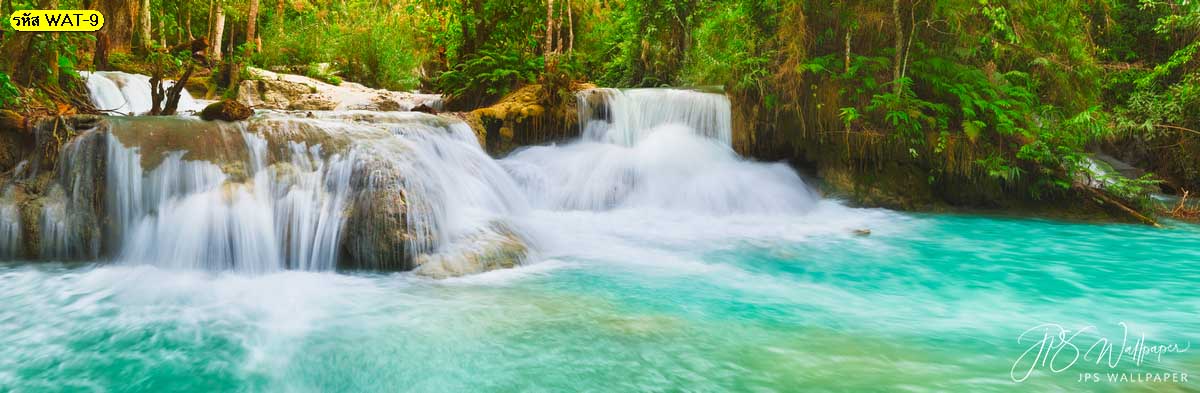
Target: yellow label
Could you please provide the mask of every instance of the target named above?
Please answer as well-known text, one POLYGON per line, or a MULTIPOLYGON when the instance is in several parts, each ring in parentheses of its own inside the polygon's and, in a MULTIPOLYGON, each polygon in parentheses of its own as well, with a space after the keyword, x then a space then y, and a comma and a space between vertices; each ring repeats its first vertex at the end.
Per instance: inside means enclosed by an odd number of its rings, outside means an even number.
POLYGON ((18 31, 95 31, 103 27, 104 17, 99 11, 91 10, 23 10, 14 12, 10 17, 11 25, 18 31))

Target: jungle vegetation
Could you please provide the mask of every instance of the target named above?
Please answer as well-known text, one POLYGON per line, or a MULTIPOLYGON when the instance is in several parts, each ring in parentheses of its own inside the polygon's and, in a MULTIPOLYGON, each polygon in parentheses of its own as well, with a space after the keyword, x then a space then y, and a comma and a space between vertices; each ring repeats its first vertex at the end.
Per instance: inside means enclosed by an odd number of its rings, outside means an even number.
MULTIPOLYGON (((216 70, 218 88, 228 89, 246 65, 302 73, 336 83, 344 79, 386 89, 434 91, 448 95, 452 108, 467 109, 489 105, 508 92, 552 75, 609 87, 721 86, 735 104, 738 150, 762 159, 781 159, 862 173, 891 171, 920 183, 954 203, 981 204, 998 194, 1028 200, 1060 198, 1090 174, 1089 154, 1102 149, 1151 172, 1145 176, 1105 181, 1109 195, 1137 201, 1149 191, 1200 190, 1200 3, 1194 0, 1073 0, 1051 1, 979 0, 129 0, 3 0, 3 13, 36 8, 86 8, 104 11, 109 24, 101 34, 20 34, 3 21, 3 61, 0 68, 0 106, 27 109, 46 99, 61 101, 79 89, 74 71, 99 67, 134 68, 162 53, 204 41, 203 63, 216 70), (103 44, 106 59, 95 56, 103 44)), ((176 63, 196 60, 177 54, 176 63)))

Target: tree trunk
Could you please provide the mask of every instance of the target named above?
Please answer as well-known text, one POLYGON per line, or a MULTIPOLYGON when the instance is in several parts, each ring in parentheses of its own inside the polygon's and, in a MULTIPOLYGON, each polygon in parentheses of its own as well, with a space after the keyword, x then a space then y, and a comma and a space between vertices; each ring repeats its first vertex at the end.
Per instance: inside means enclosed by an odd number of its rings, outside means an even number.
POLYGON ((900 75, 902 79, 907 75, 907 71, 913 40, 916 34, 915 12, 919 1, 916 1, 910 8, 910 29, 904 53, 900 75))
POLYGON ((893 91, 895 95, 899 96, 902 87, 900 83, 901 73, 901 67, 904 38, 904 33, 900 13, 900 0, 893 0, 892 5, 893 19, 896 32, 894 44, 893 79, 893 91))
POLYGON ((124 1, 101 0, 92 2, 91 8, 100 11, 104 16, 105 22, 100 31, 104 32, 108 40, 108 50, 112 53, 128 53, 132 46, 135 20, 139 13, 140 1, 124 1))
POLYGON ((152 30, 150 11, 150 0, 140 0, 140 4, 138 16, 138 43, 139 49, 149 52, 153 49, 152 30))
POLYGON ((279 33, 282 33, 284 30, 284 11, 285 13, 284 4, 284 0, 278 0, 276 7, 275 19, 276 21, 276 28, 279 33))
POLYGON ((248 59, 252 54, 257 43, 255 39, 256 35, 256 24, 259 8, 259 0, 250 0, 249 3, 247 17, 246 41, 250 44, 247 49, 246 56, 248 59))
MULTIPOLYGON (((258 0, 250 0, 248 5, 247 16, 246 41, 247 46, 244 58, 232 64, 230 74, 230 88, 236 88, 240 82, 240 71, 243 65, 241 61, 248 61, 253 54, 257 45, 255 38, 256 30, 256 24, 259 8, 259 4, 258 0)), ((233 41, 232 34, 230 44, 232 49, 233 41)))
POLYGON ((163 81, 160 75, 156 73, 151 79, 152 103, 151 115, 171 116, 176 114, 178 105, 182 94, 184 94, 184 88, 194 69, 194 63, 189 62, 187 67, 179 79, 168 89, 162 89, 163 81))
POLYGON ((222 40, 224 32, 225 16, 221 0, 216 0, 214 8, 214 19, 212 33, 211 45, 212 51, 213 60, 220 61, 222 57, 222 40))
POLYGON ((213 38, 214 4, 214 0, 209 0, 208 12, 205 24, 206 26, 205 37, 211 44, 213 38))
POLYGON ((194 41, 195 38, 193 34, 191 24, 192 20, 191 9, 192 0, 184 0, 183 12, 182 10, 184 21, 183 25, 187 35, 187 41, 189 42, 194 41))
POLYGON ((235 55, 234 50, 235 50, 234 41, 236 37, 236 25, 231 25, 228 36, 229 37, 228 41, 228 45, 226 49, 226 53, 227 53, 231 56, 235 55))
MULTIPOLYGON (((8 75, 19 84, 30 85, 38 79, 44 68, 36 66, 32 58, 34 54, 33 49, 33 38, 46 33, 20 33, 7 38, 4 42, 0 42, 0 52, 6 55, 6 61, 0 61, 0 70, 8 75)), ((55 9, 58 5, 58 0, 40 0, 37 9, 55 9)), ((57 66, 57 56, 56 57, 47 63, 57 66)), ((57 78, 52 82, 57 83, 57 78)))
POLYGON ((96 32, 96 37, 95 50, 93 58, 93 64, 96 70, 101 71, 111 69, 108 61, 109 45, 110 47, 109 39, 106 33, 102 30, 96 32))
POLYGON ((851 61, 851 36, 852 30, 847 28, 844 39, 844 73, 848 75, 850 71, 851 61))
POLYGON ((167 48, 167 33, 165 29, 165 24, 164 20, 165 14, 165 9, 162 13, 161 11, 158 18, 158 27, 159 47, 163 48, 167 48))
MULTIPOLYGON (((545 52, 547 59, 554 49, 553 40, 555 27, 553 18, 554 0, 547 0, 547 16, 546 21, 547 25, 546 32, 545 52)), ((546 65, 550 65, 548 61, 546 65)))
POLYGON ((568 52, 573 52, 574 40, 574 30, 572 6, 571 0, 567 0, 566 7, 567 7, 568 25, 569 35, 568 52))

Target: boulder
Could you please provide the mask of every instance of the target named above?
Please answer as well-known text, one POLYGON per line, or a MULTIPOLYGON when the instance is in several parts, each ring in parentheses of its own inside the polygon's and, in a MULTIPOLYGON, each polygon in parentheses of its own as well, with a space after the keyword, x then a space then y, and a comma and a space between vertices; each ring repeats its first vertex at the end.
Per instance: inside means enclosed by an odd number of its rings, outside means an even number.
POLYGON ((351 176, 351 187, 358 192, 350 204, 346 223, 343 228, 343 247, 348 258, 339 263, 339 268, 403 271, 413 269, 410 246, 414 245, 410 233, 409 202, 403 187, 403 174, 391 161, 374 157, 361 163, 351 176))
POLYGON ((319 80, 299 75, 278 73, 250 67, 249 71, 254 79, 243 80, 238 89, 238 101, 253 107, 263 109, 296 110, 304 111, 315 110, 360 110, 383 111, 404 111, 420 105, 435 109, 440 107, 441 95, 393 91, 370 88, 357 83, 345 82, 335 85, 319 80))
POLYGON ((439 113, 437 110, 423 103, 412 108, 411 111, 415 112, 419 112, 433 114, 435 115, 439 113))
POLYGON ((445 250, 435 254, 418 255, 415 262, 417 266, 413 273, 427 277, 440 279, 481 273, 495 270, 513 268, 522 264, 529 254, 529 249, 521 237, 505 223, 497 221, 477 232, 460 239, 447 246, 445 250))
POLYGON ((244 120, 253 115, 254 111, 249 107, 239 102, 232 100, 223 100, 206 106, 200 113, 201 119, 208 121, 216 120, 231 121, 237 121, 244 120))

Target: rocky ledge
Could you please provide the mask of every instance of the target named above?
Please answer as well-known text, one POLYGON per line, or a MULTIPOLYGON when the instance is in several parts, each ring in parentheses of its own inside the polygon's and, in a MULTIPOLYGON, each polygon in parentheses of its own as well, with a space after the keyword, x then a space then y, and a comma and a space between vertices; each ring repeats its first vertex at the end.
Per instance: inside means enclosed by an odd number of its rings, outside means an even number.
POLYGON ((418 107, 440 110, 442 101, 441 96, 436 94, 425 94, 375 89, 353 82, 343 82, 336 85, 300 75, 282 74, 255 68, 248 68, 253 78, 241 82, 238 89, 237 101, 257 109, 300 110, 363 110, 386 111, 408 111, 418 107))

